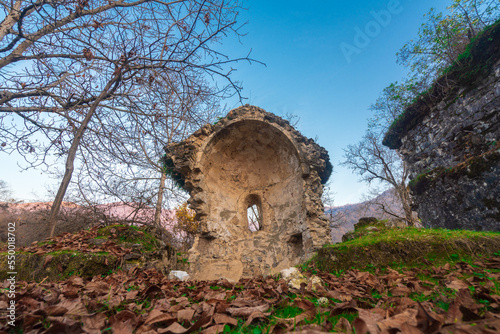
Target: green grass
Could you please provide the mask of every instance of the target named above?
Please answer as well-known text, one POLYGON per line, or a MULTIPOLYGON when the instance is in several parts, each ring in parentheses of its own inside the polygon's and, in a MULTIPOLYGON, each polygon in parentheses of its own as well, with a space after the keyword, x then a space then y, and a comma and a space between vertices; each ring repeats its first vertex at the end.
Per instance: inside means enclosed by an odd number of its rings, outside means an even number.
POLYGON ((338 244, 328 245, 319 250, 317 254, 310 263, 318 269, 333 273, 339 274, 346 270, 353 268, 373 272, 378 268, 390 267, 394 269, 409 268, 424 268, 430 264, 437 266, 447 263, 453 265, 459 262, 466 262, 470 263, 485 256, 490 256, 500 251, 500 232, 483 232, 460 230, 413 228, 398 228, 388 229, 378 227, 374 231, 367 227, 361 228, 353 233, 355 239, 338 244))

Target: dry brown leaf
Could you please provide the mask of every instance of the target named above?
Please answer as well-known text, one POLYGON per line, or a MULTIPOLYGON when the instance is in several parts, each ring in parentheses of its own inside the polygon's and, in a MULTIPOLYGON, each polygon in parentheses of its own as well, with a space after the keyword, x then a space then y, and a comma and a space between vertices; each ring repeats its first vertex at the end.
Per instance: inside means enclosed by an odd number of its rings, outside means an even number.
POLYGON ((88 293, 95 293, 98 295, 105 295, 109 293, 110 289, 109 285, 105 282, 101 281, 96 281, 98 282, 89 282, 85 287, 85 291, 86 289, 88 293))
POLYGON ((74 286, 79 287, 83 287, 84 285, 83 279, 81 277, 77 276, 72 276, 68 279, 68 283, 69 283, 74 286))
POLYGON ((222 279, 217 282, 218 287, 219 286, 221 286, 227 289, 232 289, 234 285, 226 279, 222 279))
POLYGON ((190 328, 186 329, 179 324, 175 322, 167 328, 163 329, 158 329, 158 333, 171 334, 188 334, 198 330, 203 326, 212 321, 210 317, 204 317, 191 326, 190 328))
POLYGON ((352 332, 352 327, 348 320, 346 318, 342 317, 338 320, 338 321, 334 328, 337 331, 342 332, 347 334, 351 334, 352 332))
POLYGON ((355 330, 356 334, 367 334, 368 332, 368 327, 365 321, 358 317, 359 318, 354 319, 352 326, 355 330))
POLYGON ((68 311, 69 310, 64 307, 56 305, 52 306, 49 306, 43 309, 44 312, 49 316, 61 316, 67 313, 68 311))
MULTIPOLYGON (((371 334, 376 334, 380 333, 380 331, 377 324, 378 322, 383 320, 385 315, 385 311, 379 308, 375 308, 367 310, 366 309, 356 308, 358 310, 359 314, 359 318, 364 321, 368 330, 371 334)), ((358 333, 357 329, 356 328, 356 333, 358 333)))
POLYGON ((402 286, 398 286, 389 290, 392 295, 396 297, 407 296, 411 293, 411 290, 407 287, 402 286))
POLYGON ((234 318, 224 314, 223 314, 218 313, 214 315, 213 318, 216 324, 228 324, 233 326, 237 326, 238 322, 238 320, 234 318))
POLYGON ((69 315, 78 316, 84 316, 88 315, 88 312, 85 306, 81 300, 81 298, 76 298, 74 299, 64 299, 57 305, 60 306, 64 307, 69 311, 64 315, 67 316, 71 316, 69 315))
POLYGON ((219 325, 214 325, 203 330, 200 334, 212 334, 223 333, 225 325, 226 324, 217 324, 219 325))
POLYGON ((418 313, 417 316, 417 321, 418 325, 417 327, 426 333, 434 333, 440 330, 442 326, 442 323, 436 319, 431 316, 424 308, 421 303, 418 303, 417 306, 418 313))
POLYGON ((79 288, 70 285, 66 285, 63 290, 63 292, 62 292, 65 297, 71 299, 77 298, 79 294, 79 288))
POLYGON ((336 290, 331 290, 333 291, 329 291, 326 293, 326 297, 338 300, 345 302, 352 300, 352 296, 349 294, 336 290))
POLYGON ((115 295, 111 294, 106 298, 109 309, 110 308, 114 308, 120 305, 124 299, 125 298, 121 295, 115 295))
POLYGON ((461 289, 468 289, 468 285, 469 286, 465 281, 457 279, 455 279, 448 283, 446 283, 446 287, 450 288, 451 289, 457 290, 457 291, 461 289))
POLYGON ((192 309, 185 309, 177 312, 177 316, 178 322, 183 322, 185 321, 189 323, 192 319, 195 311, 192 309))
POLYGON ((245 323, 246 326, 250 326, 251 323, 256 319, 267 319, 266 315, 260 311, 254 311, 248 318, 246 322, 245 323))
POLYGON ((472 321, 476 321, 484 319, 473 311, 466 307, 460 304, 459 309, 462 314, 462 320, 465 322, 472 321))
POLYGON ((187 329, 183 327, 183 326, 176 322, 174 322, 166 328, 162 329, 158 329, 158 333, 162 333, 177 334, 185 333, 187 330, 187 329))
POLYGON ((111 327, 113 334, 132 334, 135 325, 133 325, 133 319, 129 319, 125 321, 117 321, 112 324, 111 327))
POLYGON ((296 306, 305 311, 315 309, 315 305, 311 301, 304 299, 298 299, 294 301, 295 306, 296 306))
POLYGON ((171 316, 171 315, 167 313, 164 313, 160 315, 153 318, 145 323, 146 325, 150 325, 162 323, 167 327, 173 324, 177 319, 171 316))
POLYGON ((401 330, 401 334, 425 334, 421 330, 414 326, 409 325, 408 323, 404 323, 403 325, 402 323, 400 330, 401 330))
MULTIPOLYGON (((113 325, 113 324, 118 323, 129 323, 132 328, 134 328, 137 323, 137 315, 133 312, 129 310, 125 310, 121 311, 109 318, 109 323, 113 325)), ((124 326, 127 327, 129 326, 124 326)))
POLYGON ((462 323, 445 326, 442 329, 439 333, 453 333, 476 334, 496 334, 500 333, 500 319, 493 318, 487 319, 479 321, 475 321, 467 323, 462 323))
POLYGON ((160 310, 156 308, 154 308, 148 315, 145 320, 146 325, 147 324, 151 323, 152 320, 157 317, 161 315, 166 314, 167 313, 164 313, 160 310))
POLYGON ((337 304, 335 308, 330 311, 330 316, 335 316, 344 313, 353 313, 357 312, 357 303, 355 300, 351 300, 351 301, 339 304, 337 304))
POLYGON ((135 300, 139 292, 138 290, 131 290, 133 291, 128 291, 125 296, 125 299, 128 300, 135 300))
POLYGON ((455 300, 455 301, 450 304, 447 312, 445 316, 444 324, 453 324, 459 322, 461 322, 462 318, 462 314, 459 309, 460 304, 455 300))
POLYGON ((105 327, 106 323, 107 316, 103 313, 96 313, 98 314, 88 316, 84 316, 80 319, 83 323, 83 329, 87 331, 94 330, 99 330, 99 331, 105 327))
POLYGON ((478 305, 477 305, 472 297, 469 289, 468 288, 464 288, 459 290, 456 296, 456 302, 465 307, 473 309, 473 308, 482 307, 478 305))
POLYGON ((82 332, 81 326, 80 323, 73 321, 69 321, 66 319, 55 319, 53 318, 48 321, 51 321, 51 325, 49 329, 42 333, 47 334, 59 334, 63 333, 68 334, 81 334, 82 332))
POLYGON ((53 257, 52 255, 47 255, 44 260, 43 268, 44 268, 52 261, 53 257))
POLYGON ((230 306, 239 307, 245 307, 254 306, 253 301, 252 301, 245 299, 238 299, 238 298, 231 302, 230 301, 230 306))
POLYGON ((400 329, 403 324, 407 324, 416 327, 417 325, 417 319, 416 319, 418 312, 416 309, 406 309, 403 313, 397 314, 389 318, 382 320, 377 323, 378 326, 381 331, 389 331, 389 329, 400 329))
POLYGON ((24 316, 23 323, 23 328, 25 332, 27 327, 28 328, 42 321, 43 317, 42 315, 40 315, 28 314, 24 316))
POLYGON ((221 302, 217 302, 215 306, 215 311, 218 313, 226 313, 228 308, 229 308, 229 303, 227 301, 223 301, 221 302))
POLYGON ((233 308, 228 308, 227 310, 232 316, 237 317, 244 317, 246 318, 250 316, 253 312, 258 311, 265 312, 270 308, 269 304, 264 304, 260 306, 251 307, 233 308))

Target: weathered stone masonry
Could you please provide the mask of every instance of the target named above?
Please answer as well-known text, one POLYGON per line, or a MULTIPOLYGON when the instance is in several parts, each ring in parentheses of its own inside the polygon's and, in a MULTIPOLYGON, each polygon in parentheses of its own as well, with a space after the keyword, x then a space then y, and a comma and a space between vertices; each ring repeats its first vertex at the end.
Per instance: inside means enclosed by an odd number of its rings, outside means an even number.
POLYGON ((436 227, 500 231, 500 225, 500 25, 491 29, 476 41, 471 52, 469 68, 452 70, 449 78, 440 78, 432 91, 407 109, 408 113, 385 135, 384 144, 401 152, 409 166, 412 180, 410 184, 414 207, 425 225, 436 227), (473 80, 459 81, 469 73, 475 74, 478 67, 477 75, 473 80))
POLYGON ((189 204, 196 211, 201 227, 189 255, 190 269, 195 279, 215 279, 224 277, 235 280, 247 276, 276 273, 283 269, 299 263, 311 255, 314 250, 329 242, 329 230, 321 198, 324 184, 330 176, 332 169, 326 150, 300 134, 284 120, 257 107, 246 105, 229 112, 227 116, 214 125, 207 124, 183 142, 167 147, 167 156, 174 171, 184 183, 184 187, 190 194, 189 204), (261 228, 255 232, 249 229, 246 209, 255 204, 261 216, 261 228))

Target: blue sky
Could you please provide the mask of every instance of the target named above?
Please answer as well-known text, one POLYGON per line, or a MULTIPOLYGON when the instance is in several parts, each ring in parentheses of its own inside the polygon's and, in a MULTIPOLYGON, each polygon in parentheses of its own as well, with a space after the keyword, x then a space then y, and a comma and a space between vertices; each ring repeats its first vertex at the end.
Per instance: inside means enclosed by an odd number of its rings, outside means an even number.
MULTIPOLYGON (((432 6, 444 11, 450 1, 410 0, 371 0, 345 1, 245 0, 243 5, 249 9, 241 13, 241 22, 249 21, 241 30, 247 34, 239 41, 232 39, 226 40, 220 48, 223 52, 235 57, 243 56, 252 48, 251 57, 263 62, 267 65, 239 63, 233 77, 243 83, 243 95, 247 97, 246 103, 252 104, 279 115, 291 113, 301 117, 297 127, 305 136, 313 138, 318 137, 318 143, 328 150, 335 170, 331 178, 336 205, 358 202, 367 190, 366 185, 358 182, 358 177, 338 164, 342 159, 342 149, 360 140, 366 128, 367 120, 370 116, 369 105, 374 102, 384 87, 404 77, 406 69, 396 63, 396 52, 408 41, 416 36, 424 15, 432 6)), ((47 193, 45 187, 58 184, 39 171, 21 172, 17 165, 17 157, 2 155, 0 161, 1 178, 9 183, 17 199, 36 200, 47 193)), ((236 101, 228 100, 228 107, 237 107, 236 101)))
MULTIPOLYGON (((265 63, 266 67, 258 65, 243 65, 238 67, 235 77, 243 82, 243 93, 249 103, 279 115, 292 113, 301 117, 297 129, 309 138, 318 138, 318 143, 328 150, 335 170, 331 178, 336 205, 359 202, 367 189, 365 184, 358 182, 359 177, 339 165, 345 146, 359 142, 364 133, 370 113, 369 107, 377 98, 385 86, 404 77, 407 69, 396 63, 396 52, 409 40, 416 37, 424 15, 433 7, 444 11, 450 2, 425 0, 413 1, 364 0, 360 1, 282 1, 254 1, 246 1, 248 9, 242 16, 249 23, 243 29, 247 34, 237 49, 242 51, 252 49, 251 56, 265 63), (341 45, 359 46, 356 51, 345 55, 341 45), (360 30, 366 33, 366 28, 371 36, 364 40, 359 37, 355 40, 360 30), (381 14, 391 12, 390 18, 381 14), (376 12, 383 25, 376 20, 376 12)), ((234 54, 234 45, 226 44, 223 48, 234 54)))

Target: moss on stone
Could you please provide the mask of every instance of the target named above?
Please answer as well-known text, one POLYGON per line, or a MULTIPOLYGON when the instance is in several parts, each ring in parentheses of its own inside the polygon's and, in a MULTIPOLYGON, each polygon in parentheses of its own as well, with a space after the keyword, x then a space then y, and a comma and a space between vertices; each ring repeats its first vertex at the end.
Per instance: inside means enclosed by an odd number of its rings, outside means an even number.
POLYGON ((500 250, 500 232, 477 232, 461 230, 454 231, 443 229, 419 229, 410 227, 402 229, 385 229, 377 231, 341 244, 331 245, 320 249, 313 261, 318 269, 333 272, 341 270, 347 270, 353 267, 362 270, 366 268, 383 268, 396 264, 402 264, 410 266, 419 266, 426 262, 436 265, 453 260, 459 260, 464 258, 471 259, 492 255, 500 250))
MULTIPOLYGON (((35 249, 30 248, 30 253, 21 249, 16 251, 15 266, 16 278, 20 280, 35 281, 39 282, 43 280, 50 281, 63 280, 73 275, 77 275, 83 278, 91 278, 97 275, 106 275, 123 265, 129 268, 136 266, 140 268, 153 267, 161 271, 170 268, 169 258, 175 253, 174 249, 170 246, 163 244, 151 233, 147 227, 140 227, 125 225, 111 225, 97 229, 98 239, 103 239, 111 241, 123 248, 134 248, 140 258, 126 259, 119 258, 104 249, 100 251, 91 253, 86 249, 68 249, 66 244, 65 249, 51 250, 46 244, 57 244, 53 241, 38 242, 35 249), (43 254, 33 253, 38 249, 43 251, 43 254)), ((7 267, 8 253, 3 251, 0 255, 0 280, 7 278, 7 267)))
MULTIPOLYGON (((19 280, 26 280, 39 282, 43 280, 52 281, 63 280, 73 275, 77 275, 83 278, 90 278, 96 275, 104 274, 115 269, 118 265, 118 260, 116 256, 107 254, 93 253, 85 253, 74 251, 58 251, 52 252, 42 255, 24 252, 16 252, 16 278, 19 280)), ((0 280, 7 278, 7 256, 0 256, 0 280)))
POLYGON ((468 159, 452 167, 446 168, 442 167, 438 167, 432 170, 423 172, 409 182, 409 187, 414 195, 421 195, 431 187, 440 179, 446 177, 452 178, 456 180, 466 176, 471 179, 479 177, 485 172, 491 169, 500 159, 500 143, 495 143, 495 147, 492 149, 480 155, 468 159))
POLYGON ((112 239, 115 243, 119 245, 128 244, 138 244, 142 245, 143 250, 148 251, 153 251, 157 249, 159 245, 157 239, 150 233, 143 228, 139 228, 135 226, 123 225, 111 225, 99 229, 97 238, 101 238, 110 240, 112 239))

